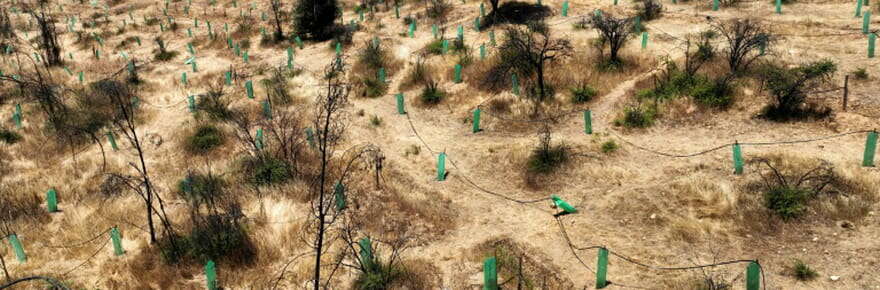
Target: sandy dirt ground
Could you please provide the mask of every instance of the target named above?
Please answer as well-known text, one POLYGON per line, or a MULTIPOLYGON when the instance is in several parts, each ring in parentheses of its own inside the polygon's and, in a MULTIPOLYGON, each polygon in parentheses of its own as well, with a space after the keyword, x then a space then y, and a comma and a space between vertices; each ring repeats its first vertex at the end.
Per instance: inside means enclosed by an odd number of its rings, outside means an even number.
MULTIPOLYGON (((365 42, 377 36, 404 65, 390 75, 387 95, 377 98, 352 97, 346 145, 372 143, 382 147, 387 158, 384 178, 405 188, 401 197, 413 203, 442 208, 435 213, 450 221, 447 229, 407 252, 406 258, 429 262, 436 268, 434 289, 480 289, 482 282, 482 258, 473 250, 484 243, 506 239, 527 250, 527 256, 560 282, 546 289, 594 288, 597 250, 573 250, 600 245, 651 266, 682 267, 731 260, 759 260, 767 289, 880 289, 880 219, 876 205, 850 228, 839 227, 839 220, 818 219, 778 224, 770 232, 751 232, 737 224, 741 201, 760 194, 742 190, 742 185, 759 179, 756 167, 746 167, 744 175, 734 175, 730 147, 687 158, 665 157, 640 148, 686 155, 729 143, 805 140, 876 128, 880 114, 879 58, 866 58, 867 37, 860 33, 861 19, 853 17, 854 1, 800 1, 784 6, 782 15, 774 14, 771 1, 751 1, 712 12, 708 2, 663 3, 667 14, 647 23, 650 39, 647 50, 638 48, 639 39, 629 41, 625 55, 657 60, 617 82, 605 84, 609 89, 584 106, 563 105, 562 110, 576 110, 551 122, 554 138, 581 153, 537 187, 525 181, 523 164, 537 141, 535 134, 544 122, 504 121, 523 117, 484 112, 481 132, 471 134, 470 111, 494 97, 514 98, 509 92, 493 95, 467 85, 478 76, 464 75, 464 83, 454 84, 449 74, 441 73, 441 87, 455 97, 436 108, 417 105, 421 88, 397 91, 424 46, 432 40, 428 19, 422 15, 415 38, 401 36, 407 27, 388 10, 366 20, 345 53, 352 61, 365 42), (823 121, 776 124, 756 117, 768 96, 752 88, 739 89, 735 106, 725 111, 702 110, 663 120, 645 130, 628 130, 612 125, 642 81, 651 79, 662 57, 681 58, 680 38, 707 28, 707 15, 716 20, 754 16, 782 36, 770 57, 793 64, 828 57, 840 64, 830 89, 843 85, 843 75, 863 66, 871 76, 869 80, 850 81, 850 111, 839 112, 840 90, 814 96, 836 108, 832 117, 823 121), (579 209, 579 213, 555 217, 549 201, 521 203, 546 197, 555 193, 579 209), (806 261, 820 273, 814 281, 799 282, 788 274, 794 259, 806 261), (436 154, 447 153, 449 179, 436 182, 436 154), (584 134, 581 109, 591 109, 594 135, 584 134), (407 115, 397 115, 394 94, 401 92, 407 98, 407 115), (622 147, 612 154, 603 154, 598 146, 611 139, 622 147), (370 126, 371 115, 382 119, 380 127, 370 126), (419 155, 409 153, 414 146, 421 148, 419 155)), ((60 191, 62 210, 43 223, 22 225, 18 232, 30 256, 27 264, 14 263, 8 247, 1 250, 13 275, 47 274, 84 289, 201 288, 206 278, 199 267, 143 273, 132 272, 150 256, 138 197, 132 196, 105 202, 91 196, 100 182, 101 150, 96 146, 76 148, 75 159, 70 152, 45 153, 59 148, 31 117, 24 118, 24 143, 0 146, 7 169, 0 181, 18 193, 42 193, 52 185, 60 191), (104 238, 70 250, 46 247, 86 240, 115 224, 124 232, 125 256, 115 257, 104 238), (143 279, 171 279, 144 285, 143 279)), ((221 43, 208 46, 203 21, 211 20, 215 28, 232 21, 241 9, 226 3, 228 17, 196 0, 189 17, 180 10, 184 2, 174 2, 174 18, 183 28, 162 33, 170 49, 181 53, 173 61, 148 63, 140 74, 149 82, 140 93, 147 121, 138 128, 144 135, 162 138, 162 145, 148 144, 146 157, 160 193, 169 201, 169 212, 184 211, 183 202, 171 193, 185 170, 202 167, 233 175, 235 158, 245 150, 241 144, 228 144, 210 158, 189 157, 177 146, 185 129, 196 123, 186 106, 186 96, 205 91, 205 83, 220 77, 231 64, 253 73, 260 66, 280 66, 286 62, 285 47, 261 47, 258 33, 251 35, 250 62, 246 65, 221 43), (200 28, 195 29, 198 73, 183 63, 193 15, 199 17, 200 28), (180 85, 180 73, 187 70, 191 86, 180 85)), ((220 268, 220 280, 227 289, 261 288, 305 245, 290 238, 307 217, 307 204, 277 195, 245 203, 245 214, 263 219, 252 227, 265 247, 276 247, 274 259, 261 260, 255 267, 237 269, 220 268)), ((742 147, 747 159, 775 154, 826 160, 844 172, 878 184, 880 170, 860 167, 866 134, 854 134, 815 142, 742 147)), ((94 61, 90 49, 79 47, 70 32, 62 35, 65 56, 70 51, 77 59, 67 64, 74 72, 85 71, 87 82, 125 66, 113 47, 125 37, 139 36, 145 43, 122 49, 132 58, 151 60, 158 26, 143 26, 104 39, 102 60, 94 61)), ((555 36, 571 39, 577 55, 595 54, 593 30, 577 30, 572 24, 597 9, 616 14, 635 14, 636 2, 572 1, 568 18, 558 15, 562 2, 543 0, 557 14, 546 19, 555 36)), ((688 289, 704 274, 701 270, 667 271, 645 268, 612 256, 608 272, 613 288, 688 289)), ((305 110, 320 92, 321 71, 335 53, 324 41, 296 50, 295 65, 304 71, 289 81, 296 107, 305 110)), ((473 49, 489 41, 488 33, 474 31, 471 23, 478 14, 479 1, 454 2, 446 35, 454 35, 457 24, 465 26, 465 40, 473 49)), ((136 22, 141 23, 143 15, 161 16, 161 2, 135 1, 111 6, 111 23, 122 22, 130 5, 136 22)), ((735 280, 733 289, 744 289, 745 264, 732 264, 705 270, 735 280)), ((121 143, 122 149, 108 156, 114 168, 122 168, 137 155, 128 143, 121 143)), ((65 2, 59 15, 79 14, 81 19, 103 9, 65 2)), ((232 106, 259 108, 258 101, 244 98, 243 82, 236 81, 232 95, 238 95, 232 106)), ((443 73, 456 62, 456 56, 432 56, 430 60, 443 73)), ((73 86, 78 81, 59 68, 53 71, 55 78, 73 86)), ((304 286, 305 277, 295 276, 282 284, 289 290, 304 286)), ((345 272, 335 289, 347 289, 353 274, 345 272)), ((418 3, 401 7, 402 16, 422 9, 418 3)), ((266 9, 268 1, 257 1, 253 18, 266 9)), ((12 103, 2 103, 0 115, 10 116, 12 103)), ((348 2, 344 22, 357 18, 348 2)), ((37 115, 38 109, 25 106, 26 117, 37 115)), ((307 261, 290 268, 307 272, 307 261)), ((256 86, 256 96, 266 95, 263 86, 256 86)), ((154 261, 151 268, 173 267, 154 261)), ((3 72, 14 71, 7 62, 3 72)), ((500 43, 502 30, 494 30, 500 43)))

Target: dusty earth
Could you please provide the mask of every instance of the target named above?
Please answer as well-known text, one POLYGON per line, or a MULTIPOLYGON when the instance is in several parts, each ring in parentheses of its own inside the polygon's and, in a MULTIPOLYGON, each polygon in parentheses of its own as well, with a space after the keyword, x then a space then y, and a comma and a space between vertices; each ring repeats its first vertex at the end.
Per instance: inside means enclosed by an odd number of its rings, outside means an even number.
MULTIPOLYGON (((389 10, 369 15, 344 53, 353 61, 364 43, 376 36, 403 65, 390 73, 388 91, 379 98, 351 97, 345 145, 372 143, 382 148, 386 157, 383 181, 414 209, 407 218, 418 225, 424 238, 403 256, 428 269, 425 277, 433 289, 479 289, 482 284, 482 258, 491 255, 497 241, 515 246, 534 272, 532 287, 554 289, 594 288, 597 250, 584 248, 599 245, 653 267, 684 267, 731 260, 759 260, 767 289, 880 289, 880 219, 876 203, 880 181, 880 169, 860 167, 866 134, 858 133, 810 142, 742 147, 747 160, 764 155, 828 161, 845 176, 864 181, 875 198, 867 214, 841 227, 842 220, 815 215, 791 223, 747 211, 747 200, 760 200, 760 193, 745 189, 747 184, 759 181, 760 166, 749 163, 743 175, 734 175, 730 146, 688 158, 671 157, 653 153, 690 154, 737 141, 741 143, 805 140, 876 128, 880 114, 879 58, 866 58, 867 37, 860 33, 861 18, 854 18, 854 1, 800 1, 784 5, 782 15, 775 15, 771 1, 749 1, 713 12, 705 2, 662 3, 667 11, 661 18, 646 23, 650 39, 647 49, 639 49, 639 38, 631 39, 624 51, 627 58, 645 60, 643 65, 619 76, 599 78, 600 96, 585 105, 569 105, 566 90, 560 90, 558 106, 547 108, 546 116, 573 111, 550 122, 555 142, 563 142, 578 152, 562 169, 537 181, 526 180, 524 163, 537 141, 535 134, 544 122, 527 121, 519 100, 511 113, 484 112, 481 133, 471 133, 471 110, 493 98, 517 99, 509 92, 493 95, 468 85, 478 76, 465 74, 463 83, 453 84, 450 75, 456 56, 430 56, 430 61, 440 69, 441 87, 453 96, 436 108, 418 104, 421 87, 397 90, 432 35, 420 1, 402 6, 400 14, 420 16, 415 38, 405 37, 406 26, 389 10), (866 67, 869 80, 850 80, 848 112, 840 111, 840 90, 810 96, 836 109, 829 119, 779 124, 755 117, 767 100, 765 92, 745 84, 737 92, 737 103, 727 110, 695 109, 687 103, 649 129, 629 130, 612 125, 641 83, 652 78, 663 58, 678 59, 682 54, 679 38, 708 28, 707 16, 717 21, 755 16, 782 37, 769 57, 792 64, 823 58, 833 59, 840 67, 828 89, 842 87, 844 74, 866 67), (792 277, 789 269, 796 258, 806 262, 820 274, 813 281, 801 282, 792 277), (557 218, 546 197, 557 194, 580 210, 557 218), (436 181, 436 154, 447 153, 449 176, 446 181, 436 181), (583 134, 582 109, 592 110, 594 135, 583 134), (393 94, 405 94, 408 114, 397 115, 393 94), (607 155, 598 149, 604 141, 615 140, 621 149, 607 155), (369 124, 372 116, 382 119, 380 127, 369 124)), ((72 149, 58 145, 44 129, 35 104, 24 104, 23 142, 14 145, 0 144, 2 194, 36 194, 42 197, 48 187, 58 188, 61 211, 40 222, 14 222, 29 257, 25 264, 15 262, 7 242, 0 251, 13 278, 46 274, 83 289, 202 288, 206 280, 200 266, 167 266, 150 247, 138 196, 131 196, 105 201, 93 195, 101 181, 101 149, 93 144, 72 149), (69 249, 49 246, 78 244, 115 225, 123 232, 126 254, 116 258, 104 238, 69 249)), ((118 50, 132 58, 148 61, 140 75, 148 81, 139 92, 146 120, 138 130, 163 141, 146 145, 153 180, 175 216, 185 218, 184 202, 172 192, 186 169, 201 168, 234 175, 236 157, 247 153, 244 145, 230 142, 210 157, 188 157, 179 145, 187 128, 197 123, 186 108, 186 96, 202 91, 232 65, 251 72, 286 63, 286 45, 260 46, 258 32, 245 36, 252 40, 248 65, 221 44, 208 43, 203 21, 211 21, 218 32, 223 23, 231 23, 252 3, 223 3, 213 8, 202 0, 193 2, 189 17, 182 12, 183 2, 172 2, 169 11, 181 28, 160 33, 178 57, 166 62, 152 61, 159 27, 144 25, 143 16, 162 18, 162 2, 127 1, 111 4, 108 31, 132 14, 139 27, 105 37, 101 60, 95 60, 89 47, 78 46, 72 33, 62 33, 63 53, 75 56, 65 64, 74 72, 84 71, 88 82, 124 68, 118 50), (195 29, 198 73, 183 63, 194 17, 203 23, 195 29), (114 49, 121 40, 138 35, 144 44, 114 49), (181 86, 180 73, 188 71, 190 86, 181 86)), ((309 249, 295 237, 309 215, 307 202, 272 193, 247 199, 243 213, 251 218, 250 234, 258 240, 259 258, 254 265, 231 268, 219 263, 219 280, 228 289, 265 288, 294 256, 309 249)), ((608 275, 613 287, 660 289, 707 289, 695 286, 707 274, 732 283, 734 289, 744 289, 744 262, 697 270, 666 271, 642 267, 612 256, 608 275)), ((638 4, 631 1, 572 1, 568 18, 558 14, 563 2, 543 0, 555 13, 546 20, 554 35, 572 40, 575 58, 597 54, 590 42, 597 37, 593 30, 576 29, 572 24, 599 8, 607 13, 633 15, 638 4)), ((289 80, 295 109, 306 110, 321 91, 321 70, 335 55, 328 42, 306 43, 305 49, 295 49, 295 66, 303 72, 289 80)), ((453 1, 447 36, 464 24, 466 41, 473 49, 490 41, 487 33, 474 31, 471 23, 479 13, 479 1, 453 1)), ((49 6, 63 32, 65 16, 78 15, 81 22, 104 7, 65 1, 58 12, 53 1, 49 6)), ((291 289, 305 286, 313 263, 305 258, 292 263, 279 287, 291 289)), ((107 154, 111 168, 124 171, 136 155, 129 144, 120 141, 121 150, 107 154)), ((242 80, 235 80, 232 106, 257 109, 265 88, 256 85, 257 101, 245 98, 242 80)), ((572 60, 553 65, 575 75, 596 75, 590 67, 574 66, 572 60)), ((260 26, 272 30, 268 21, 259 21, 259 13, 267 10, 268 1, 256 1, 252 15, 260 26)), ((355 274, 344 269, 332 289, 348 289, 355 274)), ((73 87, 77 78, 56 67, 52 77, 73 87)), ((344 22, 357 18, 352 3, 346 3, 344 22)), ((0 103, 0 115, 11 116, 14 103, 0 103)), ((12 59, 4 55, 3 73, 15 72, 12 59)), ((364 195, 383 194, 364 181, 364 195)), ((13 14, 13 22, 25 26, 29 17, 13 14)), ((511 279, 509 270, 502 270, 500 281, 511 279)), ((494 29, 499 42, 504 38, 501 28, 494 29)), ((39 32, 32 27, 27 34, 33 38, 39 32)), ((3 126, 13 128, 6 118, 3 126)))

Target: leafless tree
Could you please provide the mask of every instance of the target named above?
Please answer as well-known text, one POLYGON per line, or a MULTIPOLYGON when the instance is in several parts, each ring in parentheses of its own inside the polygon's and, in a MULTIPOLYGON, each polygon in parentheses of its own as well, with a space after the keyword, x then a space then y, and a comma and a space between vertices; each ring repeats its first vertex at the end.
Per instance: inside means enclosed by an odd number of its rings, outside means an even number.
POLYGON ((281 0, 270 0, 270 9, 273 16, 273 20, 275 27, 274 37, 275 41, 279 41, 284 39, 284 35, 282 26, 282 22, 286 22, 286 15, 283 9, 283 5, 281 0))
POLYGON ((537 82, 537 95, 533 96, 535 103, 535 113, 537 113, 538 106, 544 101, 547 96, 547 86, 545 82, 545 65, 569 56, 573 50, 569 40, 562 38, 553 38, 545 24, 541 22, 533 22, 524 28, 520 26, 509 26, 506 31, 506 39, 500 49, 505 61, 529 67, 529 71, 533 71, 537 82))
POLYGON ((41 33, 41 43, 40 47, 43 51, 45 60, 45 64, 47 67, 61 65, 62 62, 60 42, 58 40, 58 35, 55 28, 55 24, 56 20, 50 15, 46 15, 42 6, 38 14, 36 11, 30 11, 30 13, 38 23, 41 33))
POLYGON ((8 39, 14 37, 14 32, 11 19, 6 8, 0 8, 0 39, 8 39))
POLYGON ((608 62, 612 65, 618 65, 622 63, 619 57, 619 51, 625 44, 631 35, 633 22, 633 18, 618 18, 609 13, 601 13, 592 15, 591 21, 593 28, 598 32, 600 37, 599 46, 600 52, 604 51, 604 46, 609 45, 609 57, 608 62))
POLYGON ((767 27, 756 20, 752 19, 734 19, 729 21, 717 22, 711 24, 716 31, 724 38, 728 45, 724 52, 727 59, 729 69, 733 74, 737 74, 744 70, 747 70, 755 60, 763 56, 761 51, 767 49, 774 40, 774 38, 767 27))
POLYGON ((685 73, 690 76, 694 76, 701 67, 714 57, 715 51, 711 41, 716 36, 715 31, 708 31, 702 32, 697 35, 689 35, 684 39, 685 53, 685 73))

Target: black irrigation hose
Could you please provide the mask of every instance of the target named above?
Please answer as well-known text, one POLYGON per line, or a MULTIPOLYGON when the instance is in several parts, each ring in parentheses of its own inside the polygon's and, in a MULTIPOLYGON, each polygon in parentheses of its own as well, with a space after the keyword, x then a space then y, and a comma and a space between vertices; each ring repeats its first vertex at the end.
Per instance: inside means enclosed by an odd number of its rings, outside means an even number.
POLYGON ((707 154, 736 144, 750 146, 764 146, 803 143, 813 142, 837 138, 855 134, 873 132, 873 130, 861 130, 857 131, 854 131, 833 135, 810 139, 795 140, 789 141, 765 142, 745 142, 729 143, 721 145, 708 149, 694 153, 686 154, 676 154, 663 152, 640 146, 629 141, 623 138, 612 131, 608 131, 610 132, 623 142, 638 149, 663 156, 675 158, 687 158, 707 154))
POLYGON ((108 229, 89 239, 79 243, 73 244, 75 245, 61 246, 56 246, 44 244, 42 242, 38 242, 41 244, 45 247, 47 248, 58 249, 63 249, 78 248, 83 246, 94 241, 110 231, 113 228, 108 228, 108 229))
MULTIPOLYGON (((560 232, 568 245, 572 253, 581 264, 592 273, 597 274, 594 270, 587 265, 577 253, 577 251, 597 249, 605 249, 608 253, 634 265, 650 269, 661 271, 679 271, 701 269, 741 263, 749 263, 753 262, 757 263, 760 269, 763 288, 766 289, 766 279, 763 272, 763 268, 757 260, 746 260, 748 259, 733 260, 700 265, 680 267, 666 267, 649 265, 637 261, 633 258, 624 255, 613 251, 603 246, 598 245, 583 247, 578 247, 573 244, 560 218, 561 217, 555 217, 560 228, 560 232)), ((635 286, 629 286, 621 284, 615 284, 619 286, 631 288, 642 288, 635 286)))
POLYGON ((33 276, 31 277, 27 277, 15 280, 6 284, 0 285, 0 289, 6 289, 20 283, 36 280, 43 280, 47 282, 52 285, 53 289, 62 289, 66 290, 70 289, 57 280, 53 278, 42 276, 33 276))
POLYGON ((63 272, 62 276, 66 276, 70 273, 76 270, 81 267, 87 263, 92 259, 99 254, 101 250, 102 250, 108 245, 110 241, 108 238, 102 245, 102 246, 97 249, 93 254, 80 264, 70 269, 64 273, 63 272))

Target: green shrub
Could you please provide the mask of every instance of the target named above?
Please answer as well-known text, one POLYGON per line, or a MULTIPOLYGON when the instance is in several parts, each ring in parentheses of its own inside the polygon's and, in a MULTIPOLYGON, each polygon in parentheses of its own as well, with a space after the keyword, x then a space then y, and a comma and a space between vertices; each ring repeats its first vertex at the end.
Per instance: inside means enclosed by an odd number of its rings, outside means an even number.
POLYGON ((769 209, 777 214, 785 220, 797 218, 804 214, 807 208, 807 204, 813 196, 812 192, 805 189, 787 186, 778 186, 772 188, 764 193, 765 206, 769 209))
POLYGON ((861 67, 852 72, 853 76, 857 79, 863 80, 869 78, 869 75, 865 67, 861 67))
POLYGON ((363 78, 362 81, 364 88, 362 95, 369 98, 374 98, 382 96, 386 92, 387 88, 387 84, 375 78, 363 78))
POLYGON ((231 120, 236 113, 229 108, 229 104, 223 97, 210 92, 207 93, 198 95, 197 98, 196 105, 198 117, 203 115, 207 115, 208 119, 218 121, 224 121, 231 120))
POLYGON ((174 235, 172 244, 172 237, 166 236, 159 242, 160 255, 166 263, 173 264, 192 262, 202 264, 208 260, 221 261, 231 264, 246 264, 251 262, 256 256, 255 248, 247 235, 246 228, 239 222, 240 214, 213 214, 206 216, 198 216, 188 236, 174 235))
POLYGON ((815 278, 819 275, 815 270, 811 268, 801 260, 795 260, 793 268, 793 274, 796 279, 802 281, 807 281, 815 278))
POLYGON ((246 158, 244 161, 244 171, 249 174, 248 178, 249 182, 259 185, 268 185, 280 183, 285 181, 292 177, 292 173, 287 163, 268 154, 262 154, 255 156, 246 158))
POLYGON ((579 104, 587 102, 591 100, 597 95, 597 90, 587 84, 583 84, 579 87, 573 88, 570 89, 571 95, 571 102, 575 104, 579 104))
POLYGON ((442 46, 442 40, 440 39, 435 39, 435 40, 431 42, 427 45, 424 47, 425 51, 431 54, 437 55, 441 55, 443 53, 442 46))
POLYGON ((373 268, 366 271, 362 271, 355 282, 356 289, 363 290, 379 290, 390 289, 395 280, 401 277, 402 271, 397 267, 385 265, 377 261, 373 268))
POLYGON ((212 125, 203 125, 198 127, 193 135, 189 136, 186 140, 186 150, 191 153, 198 154, 205 154, 218 147, 224 143, 223 131, 212 125))
POLYGON ((545 139, 542 138, 541 143, 532 153, 528 159, 527 166, 528 171, 532 173, 541 173, 539 174, 551 173, 568 160, 568 148, 564 145, 551 145, 549 138, 545 139))
POLYGON ((14 144, 18 142, 22 139, 21 135, 13 131, 3 128, 4 129, 0 129, 0 141, 2 141, 8 144, 14 144))
POLYGON ((441 102, 445 98, 445 93, 434 85, 429 85, 423 89, 420 97, 424 104, 431 105, 435 105, 441 102))
POLYGON ((373 115, 370 120, 370 124, 375 127, 377 127, 381 126, 383 121, 382 120, 379 116, 375 115, 373 115))
POLYGON ((167 61, 172 59, 178 55, 178 52, 174 51, 160 51, 155 54, 154 59, 158 61, 167 61))
POLYGON ((638 107, 629 107, 625 109, 624 115, 622 119, 615 121, 616 124, 624 126, 628 128, 646 128, 652 126, 655 118, 656 112, 652 107, 644 108, 640 106, 638 107))
POLYGON ((604 142, 601 147, 601 151, 606 154, 615 152, 619 147, 619 146, 615 141, 611 140, 604 142))

